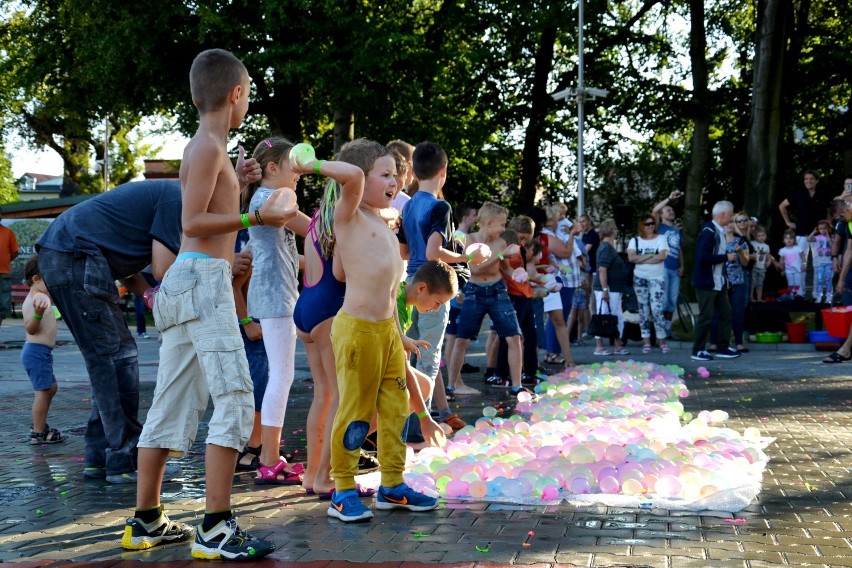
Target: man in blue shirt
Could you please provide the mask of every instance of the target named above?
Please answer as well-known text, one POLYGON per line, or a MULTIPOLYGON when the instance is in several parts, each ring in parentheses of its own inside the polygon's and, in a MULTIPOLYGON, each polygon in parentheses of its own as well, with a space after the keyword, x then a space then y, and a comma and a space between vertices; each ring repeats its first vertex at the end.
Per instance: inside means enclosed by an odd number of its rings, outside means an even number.
POLYGON ((660 202, 653 208, 652 213, 657 217, 659 234, 666 237, 669 248, 669 252, 664 262, 665 274, 665 295, 663 309, 666 326, 667 337, 672 338, 672 324, 673 314, 676 308, 679 295, 680 281, 684 274, 682 249, 682 231, 675 225, 676 219, 676 214, 670 203, 682 195, 680 191, 675 190, 665 199, 660 202))

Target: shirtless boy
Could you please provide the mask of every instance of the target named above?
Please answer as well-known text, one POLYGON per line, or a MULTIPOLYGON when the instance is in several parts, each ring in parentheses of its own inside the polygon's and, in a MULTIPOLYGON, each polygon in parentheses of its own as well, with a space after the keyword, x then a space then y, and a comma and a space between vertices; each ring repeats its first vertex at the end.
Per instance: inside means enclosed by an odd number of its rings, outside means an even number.
POLYGON ((249 76, 242 62, 226 50, 210 49, 196 56, 190 71, 190 85, 193 101, 200 114, 199 128, 186 147, 180 169, 183 238, 179 254, 163 279, 154 306, 155 322, 163 335, 157 384, 152 404, 139 441, 136 515, 127 520, 121 546, 131 549, 145 549, 157 544, 188 539, 193 534, 190 526, 168 520, 160 501, 162 477, 168 455, 182 456, 192 447, 199 422, 206 409, 208 397, 212 397, 215 409, 209 424, 205 457, 206 483, 205 513, 192 547, 192 557, 203 559, 245 560, 266 556, 274 550, 274 545, 242 531, 231 511, 230 498, 238 451, 245 446, 253 426, 254 405, 251 379, 238 325, 231 283, 231 266, 237 230, 257 223, 280 227, 296 216, 296 208, 286 209, 282 194, 274 193, 258 211, 239 214, 240 186, 226 149, 229 130, 240 126, 248 108, 249 76))
POLYGON ((327 514, 346 522, 367 520, 373 517, 373 512, 361 502, 354 478, 358 469, 359 450, 368 432, 373 415, 378 412, 378 458, 382 465, 381 484, 376 497, 376 507, 380 509, 402 508, 414 511, 432 510, 437 506, 437 500, 410 489, 403 481, 406 448, 401 436, 409 411, 409 395, 406 386, 406 350, 417 350, 419 343, 403 335, 397 315, 397 288, 404 272, 396 237, 380 214, 381 209, 389 207, 395 192, 395 161, 389 149, 373 141, 359 139, 345 144, 334 161, 314 161, 296 166, 299 173, 316 172, 334 179, 342 185, 340 198, 334 212, 335 256, 340 257, 346 277, 346 290, 343 304, 333 321, 331 333, 340 397, 332 433, 331 463, 335 489, 327 514))
MULTIPOLYGON (((505 208, 487 201, 478 211, 480 228, 477 232, 469 234, 466 241, 467 247, 475 243, 485 244, 491 249, 492 255, 488 260, 478 265, 471 264, 471 279, 463 290, 465 300, 462 306, 456 343, 448 365, 449 379, 457 394, 475 394, 479 391, 464 384, 460 373, 468 345, 478 335, 485 313, 490 316, 498 336, 506 339, 511 380, 510 394, 514 395, 524 389, 521 384, 522 360, 521 333, 517 318, 501 273, 511 274, 512 270, 506 258, 521 253, 518 245, 507 245, 500 235, 505 229, 508 213, 505 208)), ((508 385, 494 385, 504 387, 508 385)))

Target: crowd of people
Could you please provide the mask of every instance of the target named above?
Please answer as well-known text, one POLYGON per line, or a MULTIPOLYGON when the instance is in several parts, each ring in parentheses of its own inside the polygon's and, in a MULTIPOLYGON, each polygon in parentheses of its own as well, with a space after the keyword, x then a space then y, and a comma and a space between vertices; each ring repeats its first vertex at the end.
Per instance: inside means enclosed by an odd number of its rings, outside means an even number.
MULTIPOLYGON (((403 481, 406 447, 440 446, 466 424, 450 410, 449 401, 481 392, 464 381, 466 352, 489 315, 483 384, 515 396, 539 384, 547 373, 575 365, 571 348, 595 340, 594 356, 625 356, 623 300, 629 290, 636 298, 642 354, 667 354, 684 270, 683 238, 674 208, 677 191, 637 218, 637 227, 619 243, 619 230, 631 230, 608 218, 596 226, 588 213, 569 220, 564 204, 553 204, 531 215, 515 215, 493 202, 452 208, 443 196, 449 158, 438 144, 355 140, 344 145, 332 162, 315 158, 312 147, 272 135, 260 141, 248 159, 241 148, 234 167, 225 148, 230 129, 239 127, 248 108, 249 77, 243 64, 229 52, 213 49, 196 56, 189 81, 201 124, 185 150, 178 180, 128 183, 70 209, 48 227, 25 269, 30 292, 22 308, 28 338, 22 359, 36 391, 31 442, 62 443, 64 435, 47 425, 47 412, 56 388, 50 353, 60 312, 84 356, 92 386, 92 412, 86 429, 84 476, 137 485, 136 510, 126 523, 121 546, 133 550, 193 538, 194 558, 244 560, 269 555, 275 545, 241 530, 230 507, 234 471, 254 470, 256 484, 300 484, 308 494, 329 501, 328 516, 347 522, 370 520, 374 513, 360 499, 375 495, 375 508, 429 511, 438 500, 409 488, 403 481), (215 405, 207 434, 205 515, 197 529, 169 519, 160 500, 162 482, 181 473, 167 460, 190 450, 210 397, 215 405), (162 342, 156 391, 144 425, 140 422, 137 348, 116 300, 116 278, 141 298, 149 298, 162 342), (304 343, 314 383, 314 398, 307 419, 307 464, 291 463, 280 452, 280 440, 292 382, 297 338, 304 343), (306 174, 327 178, 320 206, 311 217, 298 210, 293 189, 306 174), (592 317, 608 313, 617 317, 618 336, 607 338, 587 334, 592 317), (379 490, 359 487, 355 474, 382 466, 379 490)), ((850 302, 852 202, 852 179, 834 204, 819 190, 816 175, 808 171, 803 189, 786 198, 779 209, 790 227, 781 250, 771 254, 766 230, 728 201, 717 202, 697 237, 692 278, 700 309, 691 354, 696 361, 738 357, 745 352, 744 316, 747 303, 764 301, 767 269, 783 272, 793 296, 805 294, 805 267, 812 262, 814 299, 827 302, 834 296, 833 275, 840 274, 837 290, 850 302), (822 219, 823 205, 838 218, 822 219)), ((851 337, 826 362, 852 361, 851 337)))

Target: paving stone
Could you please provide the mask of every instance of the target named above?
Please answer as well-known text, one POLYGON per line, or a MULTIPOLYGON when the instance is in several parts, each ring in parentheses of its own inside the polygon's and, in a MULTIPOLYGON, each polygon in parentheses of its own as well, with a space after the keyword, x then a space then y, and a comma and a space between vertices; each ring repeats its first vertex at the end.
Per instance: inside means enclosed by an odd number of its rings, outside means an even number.
MULTIPOLYGON (((764 475, 762 493, 740 513, 562 505, 545 507, 448 503, 427 514, 376 511, 374 522, 352 526, 326 518, 326 504, 305 496, 300 487, 256 487, 249 472, 235 476, 233 504, 243 526, 280 544, 271 562, 316 562, 299 568, 327 568, 348 562, 370 562, 381 567, 419 568, 415 562, 436 563, 460 562, 467 568, 475 565, 580 566, 756 567, 803 563, 834 566, 852 566, 852 477, 852 416, 840 401, 852 400, 852 379, 845 370, 818 366, 819 378, 811 369, 816 356, 774 351, 770 357, 755 349, 748 356, 716 367, 724 374, 707 381, 688 380, 691 396, 683 401, 688 411, 721 408, 732 414, 728 426, 738 431, 751 425, 777 440, 766 449, 771 461, 764 475), (528 530, 537 532, 530 549, 519 545, 528 530), (727 525, 724 518, 747 518, 746 525, 727 525), (429 534, 428 538, 414 539, 414 532, 429 534), (487 554, 477 551, 476 546, 489 548, 487 554)), ((83 431, 90 408, 90 391, 80 357, 63 347, 54 351, 77 379, 64 379, 51 411, 58 427, 70 435, 63 447, 35 448, 16 443, 0 444, 0 560, 25 568, 21 561, 73 560, 104 568, 97 560, 136 566, 140 562, 169 562, 168 568, 190 566, 187 544, 159 547, 143 553, 121 551, 118 545, 124 519, 134 508, 135 486, 82 480, 83 431), (4 503, 3 489, 16 486, 30 493, 4 503)), ((204 510, 203 445, 207 423, 202 423, 194 449, 180 463, 186 474, 184 483, 166 484, 163 499, 172 518, 197 525, 204 510)), ((12 433, 28 422, 28 408, 19 401, 32 397, 26 381, 5 380, 20 373, 17 352, 1 350, 0 363, 0 429, 12 433)), ((284 435, 284 449, 303 451, 302 434, 292 434, 303 421, 312 395, 301 346, 284 435)), ((142 417, 150 403, 156 364, 140 366, 142 417)), ((474 421, 490 393, 453 404, 464 420, 474 421)), ((155 345, 140 345, 140 361, 156 362, 155 345)), ((483 361, 482 347, 470 346, 474 363, 483 361)), ((17 331, 5 323, 0 329, 0 340, 17 331)), ((574 356, 584 362, 584 348, 578 348, 574 356)))

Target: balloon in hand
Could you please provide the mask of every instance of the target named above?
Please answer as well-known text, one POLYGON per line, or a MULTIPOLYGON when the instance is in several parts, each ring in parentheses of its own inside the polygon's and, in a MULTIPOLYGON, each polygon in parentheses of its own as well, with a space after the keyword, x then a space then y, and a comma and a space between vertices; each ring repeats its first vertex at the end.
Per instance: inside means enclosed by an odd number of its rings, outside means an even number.
POLYGON ((281 201, 284 205, 284 209, 291 209, 295 207, 297 202, 297 196, 295 192, 292 188, 286 187, 280 187, 277 191, 282 193, 281 197, 281 201))
POLYGON ((290 150, 289 159, 293 165, 304 168, 316 159, 314 148, 310 144, 304 143, 298 143, 290 150))
POLYGON ((466 247, 465 252, 468 255, 473 255, 478 249, 484 258, 489 258, 491 255, 491 249, 487 244, 483 243, 474 243, 466 247))

